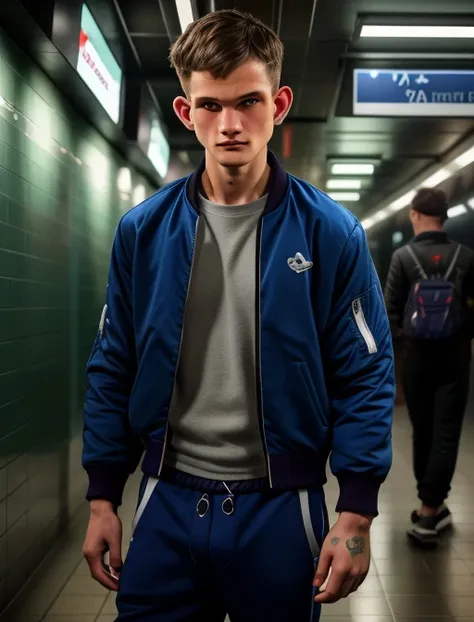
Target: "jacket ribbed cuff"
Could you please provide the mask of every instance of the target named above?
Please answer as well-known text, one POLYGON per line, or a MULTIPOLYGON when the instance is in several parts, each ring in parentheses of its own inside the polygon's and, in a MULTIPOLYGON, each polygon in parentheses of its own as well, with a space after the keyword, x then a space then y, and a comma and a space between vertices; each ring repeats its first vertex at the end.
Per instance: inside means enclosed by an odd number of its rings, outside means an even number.
POLYGON ((378 496, 379 490, 384 478, 365 473, 345 472, 337 475, 340 489, 340 496, 336 508, 336 512, 351 512, 359 514, 369 515, 374 517, 378 515, 378 496))
POLYGON ((89 486, 86 497, 88 501, 99 499, 110 501, 116 509, 121 505, 123 492, 126 483, 129 476, 129 470, 115 464, 93 464, 85 467, 89 477, 89 486))

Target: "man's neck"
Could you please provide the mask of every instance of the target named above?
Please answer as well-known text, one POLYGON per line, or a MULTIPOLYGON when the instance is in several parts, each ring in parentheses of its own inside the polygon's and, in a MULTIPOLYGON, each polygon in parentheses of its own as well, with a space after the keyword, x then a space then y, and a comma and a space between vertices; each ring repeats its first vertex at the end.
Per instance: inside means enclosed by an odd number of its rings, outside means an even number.
POLYGON ((267 162, 267 149, 263 149, 253 161, 244 167, 232 168, 222 166, 206 154, 206 167, 202 177, 203 190, 210 201, 221 205, 241 205, 248 204, 261 198, 265 193, 271 171, 270 167, 267 162))
POLYGON ((427 233, 436 233, 443 232, 443 228, 442 226, 432 225, 426 225, 428 226, 417 227, 414 231, 415 236, 422 235, 420 234, 427 233))

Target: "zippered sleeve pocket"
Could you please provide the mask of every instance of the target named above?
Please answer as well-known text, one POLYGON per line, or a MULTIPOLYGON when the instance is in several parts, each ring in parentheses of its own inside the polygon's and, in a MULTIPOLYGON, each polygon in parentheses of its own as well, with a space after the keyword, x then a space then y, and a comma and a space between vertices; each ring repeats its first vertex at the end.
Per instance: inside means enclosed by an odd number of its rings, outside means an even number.
POLYGON ((373 317, 373 309, 379 304, 377 287, 375 285, 365 293, 352 301, 352 314, 357 335, 362 347, 363 351, 372 355, 378 352, 377 337, 374 331, 376 328, 376 318, 373 317), (374 302, 374 296, 376 299, 374 302))

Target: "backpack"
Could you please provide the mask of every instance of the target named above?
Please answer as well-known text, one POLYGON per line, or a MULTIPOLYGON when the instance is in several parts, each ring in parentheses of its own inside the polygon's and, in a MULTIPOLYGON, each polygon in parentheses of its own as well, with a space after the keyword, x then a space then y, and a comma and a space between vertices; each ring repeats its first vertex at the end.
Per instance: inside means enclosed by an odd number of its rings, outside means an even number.
POLYGON ((441 340, 450 338, 461 329, 463 321, 463 309, 461 297, 455 284, 450 278, 459 256, 461 246, 459 245, 456 249, 452 260, 446 273, 443 277, 438 274, 428 276, 416 255, 413 247, 407 246, 408 251, 415 263, 421 278, 412 285, 404 313, 404 334, 407 338, 422 340, 441 340))

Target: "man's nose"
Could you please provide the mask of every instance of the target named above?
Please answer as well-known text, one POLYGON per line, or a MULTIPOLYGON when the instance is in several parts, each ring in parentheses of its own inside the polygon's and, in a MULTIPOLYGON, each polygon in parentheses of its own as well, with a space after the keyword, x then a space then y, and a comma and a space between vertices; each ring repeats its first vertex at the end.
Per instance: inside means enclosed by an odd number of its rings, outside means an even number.
POLYGON ((220 116, 219 129, 222 134, 227 135, 234 135, 240 133, 242 130, 242 126, 239 112, 234 109, 223 109, 220 116))

